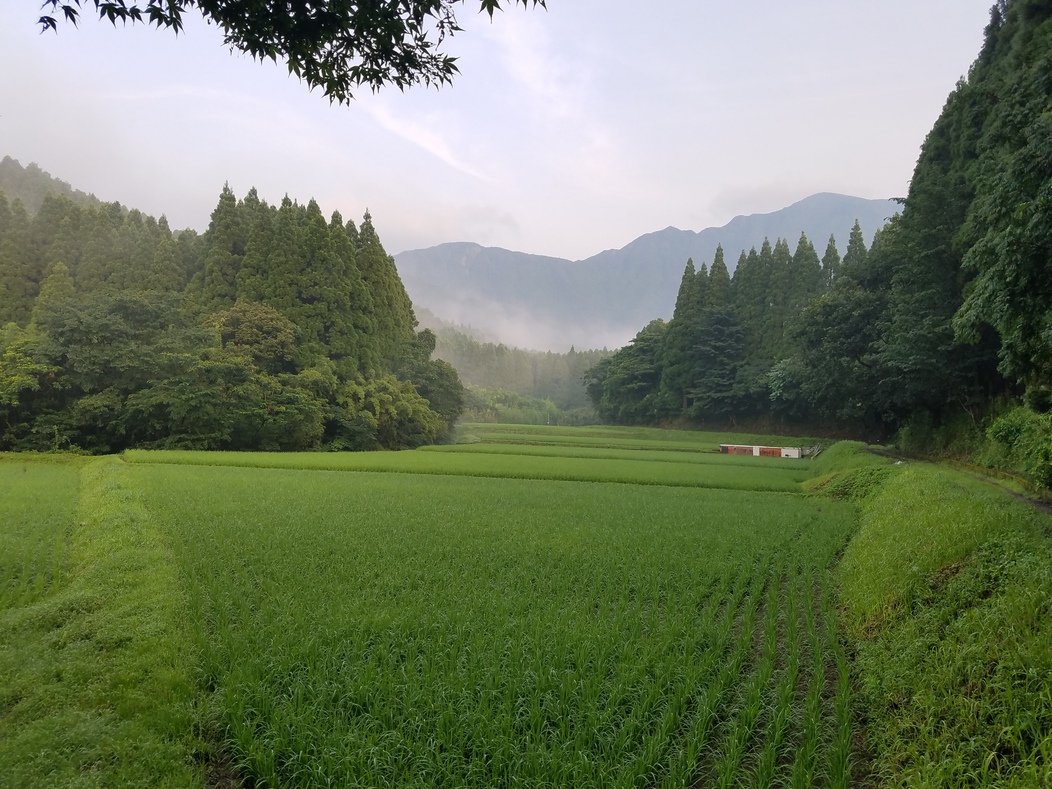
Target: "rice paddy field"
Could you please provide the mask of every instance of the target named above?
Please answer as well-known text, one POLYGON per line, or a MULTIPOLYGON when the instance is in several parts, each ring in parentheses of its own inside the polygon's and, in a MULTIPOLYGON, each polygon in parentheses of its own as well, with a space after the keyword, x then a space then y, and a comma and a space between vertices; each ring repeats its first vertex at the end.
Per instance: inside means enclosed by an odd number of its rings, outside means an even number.
MULTIPOLYGON (((298 454, 139 452, 99 459, 0 458, 0 514, 5 518, 0 572, 0 786, 411 787, 843 787, 871 784, 874 766, 858 722, 858 683, 842 621, 835 566, 860 521, 857 499, 812 493, 815 462, 718 455, 716 444, 745 438, 660 431, 472 426, 470 444, 398 453, 298 454)), ((824 462, 820 484, 830 486, 835 463, 824 462)))

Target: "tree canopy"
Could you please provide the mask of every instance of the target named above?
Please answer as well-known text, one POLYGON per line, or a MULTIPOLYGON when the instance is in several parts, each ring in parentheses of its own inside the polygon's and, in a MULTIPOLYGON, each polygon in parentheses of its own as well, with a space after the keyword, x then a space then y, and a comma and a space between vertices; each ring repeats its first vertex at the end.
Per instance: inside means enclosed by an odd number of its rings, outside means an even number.
MULTIPOLYGON (((375 90, 387 84, 403 89, 415 84, 448 84, 458 72, 455 58, 441 50, 446 39, 461 30, 454 13, 463 0, 225 0, 44 0, 39 22, 43 30, 56 30, 62 20, 77 25, 84 7, 94 8, 100 18, 113 23, 143 22, 180 32, 186 12, 197 12, 223 31, 225 43, 260 60, 285 61, 291 73, 304 80, 312 89, 318 87, 333 101, 346 104, 362 86, 375 90)), ((480 0, 480 11, 492 16, 503 0, 480 0)), ((545 6, 545 0, 505 0, 506 5, 545 6)))
POLYGON ((447 435, 464 406, 463 387, 453 367, 431 358, 436 340, 430 331, 416 332, 416 314, 367 213, 359 229, 336 213, 327 221, 313 200, 304 206, 286 197, 279 206, 270 206, 251 191, 241 200, 224 187, 206 233, 172 232, 165 221, 111 203, 81 206, 64 196, 48 194, 34 216, 0 190, 0 450, 71 448, 112 453, 130 447, 164 447, 291 450, 401 448, 436 441, 447 435))

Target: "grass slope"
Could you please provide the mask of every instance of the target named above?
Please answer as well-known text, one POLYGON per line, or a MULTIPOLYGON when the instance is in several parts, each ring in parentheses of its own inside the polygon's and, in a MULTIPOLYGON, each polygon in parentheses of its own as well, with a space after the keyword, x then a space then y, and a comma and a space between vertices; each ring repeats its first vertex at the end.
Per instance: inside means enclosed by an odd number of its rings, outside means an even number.
MULTIPOLYGON (((846 622, 857 646, 855 670, 874 760, 874 773, 881 786, 988 787, 1052 787, 1052 523, 1047 516, 987 485, 951 469, 922 464, 910 464, 888 473, 882 485, 860 500, 861 523, 836 572, 846 622)), ((866 473, 872 461, 860 460, 854 471, 866 473)))
POLYGON ((0 608, 0 787, 183 787, 199 785, 199 770, 192 765, 193 731, 191 672, 192 658, 176 624, 183 615, 177 578, 163 543, 116 460, 51 462, 9 457, 0 460, 0 516, 4 527, 0 565, 5 583, 0 608))

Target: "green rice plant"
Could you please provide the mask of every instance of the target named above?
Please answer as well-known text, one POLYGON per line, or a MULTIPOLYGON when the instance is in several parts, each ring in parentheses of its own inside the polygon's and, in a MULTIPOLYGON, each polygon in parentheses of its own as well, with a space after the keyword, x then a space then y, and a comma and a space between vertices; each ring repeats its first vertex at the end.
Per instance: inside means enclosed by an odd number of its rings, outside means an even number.
POLYGON ((513 785, 690 785, 739 697, 756 707, 747 689, 758 631, 769 625, 758 615, 768 575, 784 561, 806 563, 839 550, 852 526, 851 506, 812 497, 726 490, 419 474, 334 474, 315 471, 142 463, 128 468, 167 538, 188 595, 186 623, 202 661, 197 686, 243 776, 259 785, 306 786, 326 785, 473 786, 513 785))
POLYGON ((630 484, 795 492, 807 475, 807 470, 795 467, 779 467, 708 464, 654 463, 629 459, 601 459, 570 457, 542 457, 523 455, 482 455, 466 453, 416 451, 356 453, 259 453, 141 450, 129 450, 123 455, 129 462, 137 464, 174 464, 289 469, 302 469, 466 476, 585 482, 614 482, 630 484))
POLYGON ((798 658, 787 657, 787 667, 775 687, 765 739, 756 760, 756 765, 749 785, 758 788, 774 786, 779 762, 786 751, 794 711, 799 662, 798 658))
MULTIPOLYGON (((758 727, 767 705, 769 688, 776 660, 779 587, 775 582, 768 585, 765 617, 760 625, 764 649, 757 665, 744 689, 736 718, 729 723, 727 736, 716 765, 716 784, 721 787, 735 786, 740 782, 742 769, 751 744, 758 737, 758 727)), ((753 644, 753 652, 757 647, 753 644)))
POLYGON ((809 438, 723 432, 713 432, 637 427, 593 426, 585 427, 564 427, 537 425, 502 425, 479 423, 461 424, 461 430, 483 441, 511 444, 518 443, 576 443, 581 446, 600 445, 606 440, 608 446, 629 445, 648 446, 651 442, 696 450, 718 450, 720 444, 732 444, 778 446, 813 446, 819 443, 818 439, 809 438))
MULTIPOLYGON (((765 786, 773 780, 777 750, 781 743, 777 738, 784 737, 784 732, 779 728, 788 722, 779 718, 778 693, 782 681, 776 677, 777 667, 786 646, 783 641, 786 612, 787 566, 781 564, 768 587, 765 616, 762 635, 763 650, 756 677, 758 685, 762 690, 762 696, 759 700, 759 708, 752 711, 755 719, 752 735, 753 746, 748 757, 744 754, 740 769, 736 771, 736 784, 757 785, 757 781, 766 781, 765 786)), ((792 698, 790 694, 789 704, 785 709, 786 716, 791 708, 792 698)))
POLYGON ((691 434, 689 438, 673 440, 664 435, 656 435, 652 437, 567 435, 562 433, 529 434, 525 435, 505 432, 496 432, 479 435, 482 443, 531 446, 572 446, 614 449, 657 449, 688 452, 718 452, 721 443, 726 443, 773 446, 798 445, 783 438, 769 437, 737 436, 737 440, 725 440, 729 437, 709 434, 691 434))
POLYGON ((826 739, 828 743, 826 773, 829 785, 835 789, 846 789, 851 785, 852 771, 852 753, 854 728, 852 711, 854 702, 850 664, 841 638, 840 625, 837 617, 828 613, 835 610, 832 604, 832 595, 828 575, 822 575, 820 580, 822 600, 822 611, 826 613, 824 620, 826 646, 835 668, 835 687, 826 690, 832 693, 831 713, 828 717, 827 735, 826 739))
POLYGON ((665 449, 620 449, 582 446, 571 444, 561 446, 549 445, 496 444, 442 445, 423 447, 418 451, 444 453, 587 458, 655 462, 688 463, 708 465, 717 464, 722 466, 767 467, 779 469, 810 470, 810 460, 766 457, 756 457, 748 455, 727 455, 709 451, 673 451, 665 449))
POLYGON ((811 568, 805 567, 802 576, 804 582, 801 589, 804 600, 802 607, 804 618, 805 634, 810 660, 810 670, 807 677, 807 689, 801 713, 801 730, 799 743, 792 767, 791 786, 795 789, 805 789, 814 785, 818 777, 819 755, 823 729, 823 699, 825 688, 825 660, 823 638, 814 603, 816 579, 811 568))
POLYGON ((0 593, 0 610, 4 611, 32 604, 57 588, 61 581, 65 538, 72 524, 72 511, 78 480, 76 461, 70 459, 67 463, 41 462, 35 457, 0 456, 0 593))

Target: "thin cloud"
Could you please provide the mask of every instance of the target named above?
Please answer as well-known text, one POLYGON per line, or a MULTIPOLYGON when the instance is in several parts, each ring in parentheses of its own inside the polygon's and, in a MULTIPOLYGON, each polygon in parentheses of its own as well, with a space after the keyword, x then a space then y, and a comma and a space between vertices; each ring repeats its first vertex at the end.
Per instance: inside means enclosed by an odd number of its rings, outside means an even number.
POLYGON ((495 24, 490 30, 489 35, 502 51, 502 61, 509 75, 524 88, 534 103, 540 106, 548 117, 561 120, 582 118, 583 70, 556 54, 543 27, 536 22, 516 18, 513 24, 495 24))
POLYGON ((446 140, 432 128, 412 121, 395 117, 385 106, 374 104, 366 108, 370 115, 384 128, 403 139, 423 149, 453 169, 477 179, 489 183, 493 182, 491 178, 463 161, 454 154, 446 140))

